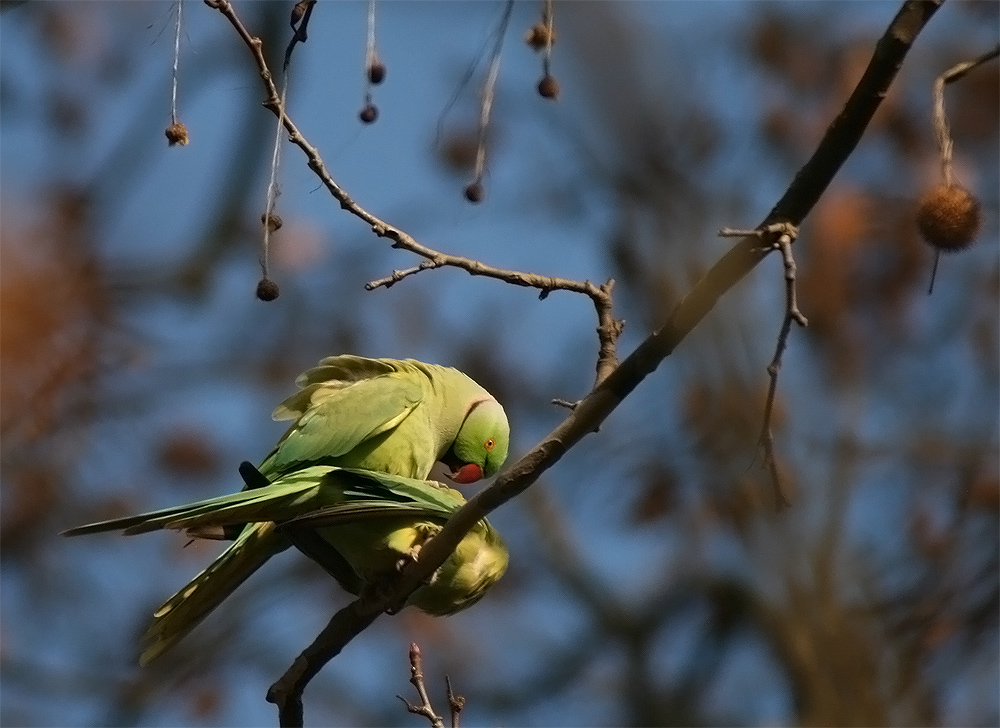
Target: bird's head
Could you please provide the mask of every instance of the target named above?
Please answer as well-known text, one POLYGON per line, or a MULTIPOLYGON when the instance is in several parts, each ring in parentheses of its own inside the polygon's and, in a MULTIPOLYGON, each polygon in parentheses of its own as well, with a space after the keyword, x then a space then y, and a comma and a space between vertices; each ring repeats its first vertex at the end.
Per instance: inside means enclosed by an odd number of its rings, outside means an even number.
POLYGON ((509 426, 504 410, 495 399, 489 398, 476 401, 471 406, 454 442, 442 459, 451 471, 451 478, 456 482, 462 484, 472 483, 484 477, 490 477, 497 472, 507 457, 509 445, 509 426))

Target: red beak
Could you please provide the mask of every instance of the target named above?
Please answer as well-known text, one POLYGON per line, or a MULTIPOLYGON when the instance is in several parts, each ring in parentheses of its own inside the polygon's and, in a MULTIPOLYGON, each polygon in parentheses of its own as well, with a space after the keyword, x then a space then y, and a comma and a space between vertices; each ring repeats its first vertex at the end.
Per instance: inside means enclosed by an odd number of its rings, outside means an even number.
POLYGON ((480 466, 474 463, 468 463, 451 472, 451 479, 460 484, 469 484, 480 480, 483 476, 483 472, 480 466))

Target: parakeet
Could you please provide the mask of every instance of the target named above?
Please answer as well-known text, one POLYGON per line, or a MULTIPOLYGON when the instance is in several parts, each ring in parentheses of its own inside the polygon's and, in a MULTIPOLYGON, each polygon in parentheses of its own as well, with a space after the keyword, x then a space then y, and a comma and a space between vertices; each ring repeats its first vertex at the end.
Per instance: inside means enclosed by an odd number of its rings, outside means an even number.
MULTIPOLYGON (((487 391, 458 370, 411 360, 373 359, 345 355, 326 358, 296 379, 300 390, 280 404, 273 413, 274 420, 295 420, 258 469, 240 469, 251 490, 237 495, 261 506, 255 517, 221 523, 211 518, 185 523, 195 537, 236 537, 233 543, 212 564, 154 613, 154 622, 144 639, 149 645, 140 661, 145 664, 183 636, 271 556, 289 546, 290 533, 296 545, 323 565, 349 592, 359 589, 343 562, 358 564, 360 555, 355 552, 353 561, 339 550, 353 547, 342 538, 318 538, 304 525, 279 529, 274 520, 290 518, 287 509, 273 510, 272 487, 299 472, 294 482, 301 483, 301 473, 315 474, 312 466, 351 468, 424 481, 437 460, 447 465, 455 482, 463 485, 494 474, 507 457, 510 430, 503 408, 487 391)), ((337 530, 342 533, 362 532, 356 551, 368 548, 362 543, 379 537, 368 529, 391 528, 397 523, 373 525, 366 520, 373 511, 366 511, 366 516, 337 530)), ((70 535, 120 528, 120 520, 68 530, 70 535)))
MULTIPOLYGON (((158 511, 77 527, 64 533, 70 536, 119 529, 129 536, 160 529, 193 529, 218 527, 251 522, 233 544, 252 543, 290 529, 306 530, 321 539, 339 559, 333 574, 346 590, 356 595, 366 587, 374 588, 404 565, 465 501, 460 493, 437 483, 363 470, 322 465, 304 467, 279 477, 267 486, 158 511)), ((505 573, 509 554, 497 532, 483 519, 471 530, 428 582, 413 592, 406 603, 434 615, 447 615, 472 605, 505 573)), ((178 641, 208 613, 192 596, 219 576, 219 559, 154 613, 154 623, 145 635, 141 664, 146 664, 178 641)), ((228 571, 228 560, 221 568, 228 571)))

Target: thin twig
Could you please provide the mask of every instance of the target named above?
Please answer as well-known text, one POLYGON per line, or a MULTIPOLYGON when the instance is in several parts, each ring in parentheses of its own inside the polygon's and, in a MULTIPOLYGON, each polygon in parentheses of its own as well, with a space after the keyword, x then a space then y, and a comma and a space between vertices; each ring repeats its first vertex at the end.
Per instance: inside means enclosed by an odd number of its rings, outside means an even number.
MULTIPOLYGON (((724 254, 676 305, 661 328, 649 336, 593 389, 555 430, 452 515, 441 531, 424 544, 418 557, 402 569, 396 579, 380 594, 356 599, 335 614, 324 629, 268 692, 268 700, 278 705, 281 725, 302 725, 302 693, 312 678, 356 636, 388 609, 401 607, 410 593, 420 586, 449 556, 472 527, 498 507, 521 493, 586 435, 594 430, 683 340, 728 290, 745 277, 770 251, 761 249, 757 237, 745 237, 724 254)), ((944 0, 906 0, 878 42, 865 73, 814 152, 759 227, 783 221, 798 226, 813 207, 858 144, 917 36, 944 0)), ((309 165, 343 207, 370 224, 377 235, 389 237, 406 249, 421 248, 413 239, 360 208, 330 177, 314 148, 307 144, 291 121, 274 102, 267 107, 281 114, 286 129, 309 159, 309 165)), ((227 0, 205 0, 228 19, 252 51, 272 100, 273 81, 260 53, 260 41, 247 33, 227 0)))
POLYGON ((960 79, 967 73, 978 66, 1000 56, 1000 45, 994 48, 975 59, 957 64, 937 78, 933 87, 934 108, 933 113, 934 130, 940 153, 942 172, 945 185, 951 186, 953 182, 953 165, 952 161, 953 145, 944 104, 944 86, 960 79))
POLYGON ((175 21, 175 38, 171 79, 171 124, 178 124, 177 104, 179 64, 182 17, 183 0, 177 0, 177 13, 175 21))
POLYGON ((369 0, 368 6, 367 21, 366 53, 365 68, 369 69, 378 59, 376 47, 376 4, 375 0, 369 0))
POLYGON ((450 677, 446 675, 445 678, 446 684, 447 696, 451 713, 451 728, 460 728, 460 712, 464 709, 466 702, 465 697, 454 693, 450 677))
POLYGON ((939 249, 935 249, 935 251, 932 268, 928 289, 927 293, 928 297, 932 295, 940 259, 941 252, 939 249))
MULTIPOLYGON (((411 673, 410 682, 414 686, 421 701, 419 705, 412 704, 400 695, 396 697, 403 702, 408 712, 426 717, 431 724, 432 728, 444 728, 444 722, 442 717, 436 714, 432 706, 425 686, 422 669, 422 660, 419 646, 415 643, 411 643, 409 650, 410 669, 411 673)), ((449 684, 449 697, 450 695, 450 682, 449 684)))
POLYGON ((575 409, 578 405, 579 401, 574 402, 560 398, 554 398, 549 401, 553 405, 563 407, 567 409, 571 410, 575 409))
MULTIPOLYGON (((229 0, 205 0, 206 4, 220 11, 231 24, 252 53, 268 97, 264 105, 279 117, 292 143, 301 149, 307 158, 309 166, 343 209, 367 223, 375 235, 393 240, 393 247, 406 250, 434 263, 431 267, 449 266, 464 270, 470 274, 493 278, 519 286, 536 288, 545 293, 554 290, 564 290, 582 294, 591 298, 598 316, 599 353, 596 368, 598 383, 617 366, 616 347, 624 322, 614 319, 611 292, 614 284, 613 279, 598 287, 589 281, 578 281, 492 267, 476 260, 443 253, 422 245, 406 232, 389 224, 360 206, 340 187, 330 174, 316 148, 311 145, 284 111, 271 73, 264 58, 260 39, 251 35, 238 16, 229 0)), ((396 281, 389 275, 381 285, 390 285, 396 281)), ((371 290, 376 287, 373 282, 369 284, 371 290)))
POLYGON ((365 47, 364 98, 360 117, 364 123, 373 123, 377 118, 378 112, 373 100, 373 87, 383 80, 385 68, 380 62, 377 54, 376 43, 376 0, 368 0, 366 49, 365 47))
MULTIPOLYGON (((262 257, 260 262, 263 278, 269 278, 269 257, 271 232, 277 228, 274 224, 277 199, 280 193, 277 179, 280 166, 282 135, 282 126, 280 118, 276 126, 268 186, 266 191, 265 210, 263 223, 262 257)), ((282 92, 280 100, 280 109, 284 109, 286 104, 289 76, 286 66, 282 76, 282 92)), ((311 5, 307 11, 311 10, 311 5)))
POLYGON ((554 26, 553 4, 552 0, 543 0, 542 21, 546 31, 545 42, 542 59, 543 67, 543 76, 551 76, 551 63, 552 47, 554 39, 554 26))
POLYGON ((419 265, 412 268, 400 270, 394 270, 390 276, 368 282, 364 286, 366 290, 371 291, 380 287, 390 288, 390 287, 404 278, 415 274, 425 270, 440 267, 443 263, 433 260, 426 260, 419 265))
POLYGON ((502 48, 514 4, 512 0, 507 0, 500 22, 496 31, 496 36, 486 80, 483 85, 478 128, 478 137, 473 184, 481 184, 485 172, 487 137, 492 106, 495 96, 495 90, 499 72, 502 48))
POLYGON ((793 321, 804 327, 808 325, 808 321, 798 308, 796 282, 796 266, 791 246, 798 234, 797 228, 789 223, 773 223, 754 230, 723 228, 717 233, 722 237, 753 237, 770 240, 777 236, 777 240, 764 244, 761 250, 778 250, 782 253, 785 285, 785 314, 776 345, 775 353, 767 369, 770 379, 759 443, 764 453, 764 466, 768 469, 774 489, 777 511, 791 505, 790 500, 782 484, 774 450, 774 439, 772 429, 773 410, 778 376, 791 327, 793 321))
POLYGON ((792 250, 792 243, 798 232, 791 225, 788 230, 780 235, 776 244, 782 253, 784 272, 786 300, 785 313, 781 329, 777 341, 774 355, 767 369, 770 379, 760 439, 764 454, 764 464, 769 470, 775 494, 776 509, 780 511, 791 504, 788 495, 783 487, 774 450, 774 438, 772 428, 773 409, 779 372, 791 327, 793 321, 803 327, 807 326, 808 321, 798 308, 796 284, 796 266, 792 250))

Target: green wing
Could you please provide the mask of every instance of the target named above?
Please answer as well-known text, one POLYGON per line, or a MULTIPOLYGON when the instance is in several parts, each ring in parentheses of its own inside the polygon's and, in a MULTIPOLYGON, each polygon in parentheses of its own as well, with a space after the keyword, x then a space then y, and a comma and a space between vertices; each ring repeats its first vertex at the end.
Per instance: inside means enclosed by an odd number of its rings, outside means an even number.
POLYGON ((396 360, 386 359, 373 359, 351 355, 337 355, 322 359, 317 366, 308 370, 297 377, 296 381, 297 387, 304 388, 311 384, 323 383, 328 384, 340 382, 344 386, 363 380, 370 379, 404 370, 405 363, 396 360))
POLYGON ((344 489, 348 499, 356 497, 362 499, 374 497, 383 500, 407 501, 424 508, 429 512, 439 512, 449 516, 466 502, 461 493, 434 481, 422 480, 375 471, 352 468, 339 468, 340 472, 354 475, 359 477, 344 489))
MULTIPOLYGON (((299 378, 301 390, 277 407, 273 414, 274 419, 297 419, 259 468, 266 475, 285 472, 300 465, 318 461, 331 462, 348 454, 362 443, 397 427, 425 398, 419 380, 395 370, 384 372, 382 367, 366 366, 361 372, 379 372, 375 377, 350 380, 343 378, 323 379, 324 376, 343 377, 343 366, 324 365, 309 371, 299 378)), ((336 357, 337 361, 356 357, 336 357)), ((360 360, 371 363, 380 360, 360 360)))

